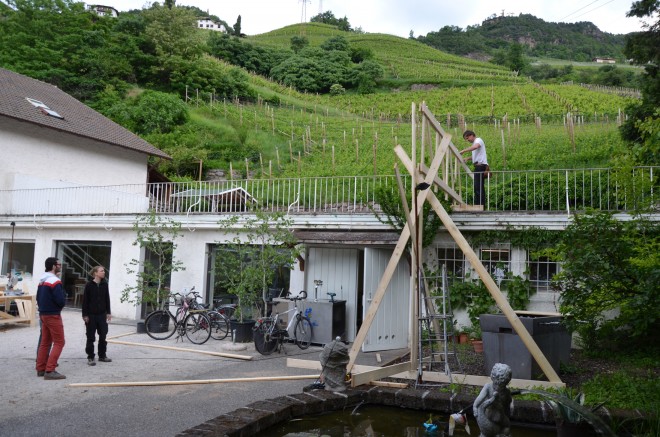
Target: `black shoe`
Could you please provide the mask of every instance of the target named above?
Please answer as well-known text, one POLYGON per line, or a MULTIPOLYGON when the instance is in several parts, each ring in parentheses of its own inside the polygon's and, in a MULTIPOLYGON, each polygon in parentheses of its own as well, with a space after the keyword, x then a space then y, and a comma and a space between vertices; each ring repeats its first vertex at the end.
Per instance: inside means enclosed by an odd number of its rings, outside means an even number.
POLYGON ((98 360, 100 362, 105 362, 107 363, 112 362, 112 359, 111 359, 107 357, 99 357, 98 360))
POLYGON ((43 377, 45 375, 45 371, 37 371, 37 376, 39 377, 43 377))
POLYGON ((47 380, 51 380, 66 379, 66 376, 61 374, 56 371, 51 371, 53 372, 45 372, 44 379, 47 380))
POLYGON ((88 358, 88 365, 91 366, 95 366, 96 364, 95 360, 93 359, 95 358, 88 358))

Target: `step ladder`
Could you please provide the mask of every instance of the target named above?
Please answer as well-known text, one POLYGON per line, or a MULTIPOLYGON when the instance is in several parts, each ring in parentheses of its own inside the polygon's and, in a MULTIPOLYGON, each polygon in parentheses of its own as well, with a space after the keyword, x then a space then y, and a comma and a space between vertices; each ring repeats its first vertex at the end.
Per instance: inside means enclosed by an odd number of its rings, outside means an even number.
POLYGON ((452 383, 452 372, 459 373, 464 373, 457 351, 456 345, 457 341, 453 324, 453 314, 449 297, 449 291, 445 265, 443 265, 441 276, 424 277, 420 287, 420 300, 421 304, 419 322, 418 376, 416 385, 429 385, 423 383, 423 372, 444 372, 449 378, 450 383, 452 383))

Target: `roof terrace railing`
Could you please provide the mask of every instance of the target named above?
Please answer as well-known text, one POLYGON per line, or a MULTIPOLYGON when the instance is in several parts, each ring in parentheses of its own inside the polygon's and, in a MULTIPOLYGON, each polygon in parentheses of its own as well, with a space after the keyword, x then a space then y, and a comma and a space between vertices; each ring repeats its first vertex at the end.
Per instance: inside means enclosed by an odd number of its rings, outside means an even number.
MULTIPOLYGON (((99 215, 147 213, 151 208, 158 213, 175 214, 217 214, 236 213, 260 210, 268 212, 280 211, 290 214, 369 214, 381 210, 376 194, 378 190, 389 190, 399 198, 395 176, 346 176, 342 177, 317 177, 199 182, 157 183, 139 185, 91 186, 78 186, 59 188, 0 190, 0 215, 99 215)), ((554 212, 572 212, 589 208, 612 211, 630 211, 647 207, 658 207, 659 167, 636 167, 624 169, 603 168, 519 171, 493 171, 486 181, 487 203, 485 210, 489 212, 519 211, 554 212)), ((467 205, 473 202, 472 178, 465 174, 455 186, 467 205)), ((406 192, 410 191, 410 177, 404 179, 406 192)))

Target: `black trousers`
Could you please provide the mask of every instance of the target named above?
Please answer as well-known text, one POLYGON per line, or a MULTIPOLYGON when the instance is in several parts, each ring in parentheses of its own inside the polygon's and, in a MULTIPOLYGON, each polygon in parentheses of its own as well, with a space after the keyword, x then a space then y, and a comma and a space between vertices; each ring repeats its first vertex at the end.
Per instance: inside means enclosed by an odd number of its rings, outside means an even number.
POLYGON ((106 357, 107 344, 106 337, 108 332, 107 315, 105 314, 89 314, 89 321, 86 325, 86 335, 87 339, 85 351, 88 358, 94 358, 94 344, 97 331, 99 337, 98 342, 98 356, 101 358, 106 357))
POLYGON ((485 188, 484 186, 485 182, 484 173, 487 167, 486 165, 475 165, 474 176, 474 205, 485 205, 486 197, 485 188))

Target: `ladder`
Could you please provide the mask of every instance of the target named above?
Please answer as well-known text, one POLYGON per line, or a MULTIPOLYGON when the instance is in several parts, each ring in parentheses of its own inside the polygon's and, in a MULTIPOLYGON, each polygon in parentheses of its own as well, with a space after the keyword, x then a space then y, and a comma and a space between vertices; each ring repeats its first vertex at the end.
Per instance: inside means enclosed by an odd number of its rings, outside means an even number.
POLYGON ((449 297, 448 284, 445 265, 443 265, 441 277, 425 277, 420 287, 420 300, 423 304, 418 325, 419 331, 418 376, 416 385, 428 385, 423 383, 423 371, 444 372, 452 383, 452 371, 459 373, 464 373, 457 351, 456 345, 457 341, 453 324, 453 314, 449 297))

